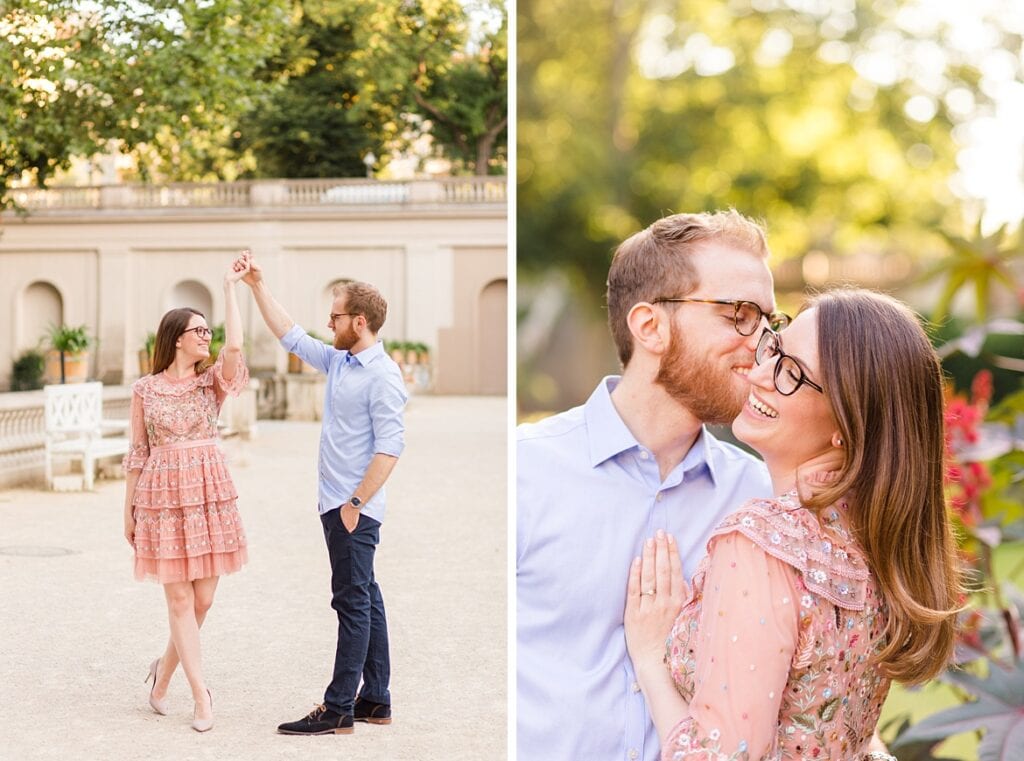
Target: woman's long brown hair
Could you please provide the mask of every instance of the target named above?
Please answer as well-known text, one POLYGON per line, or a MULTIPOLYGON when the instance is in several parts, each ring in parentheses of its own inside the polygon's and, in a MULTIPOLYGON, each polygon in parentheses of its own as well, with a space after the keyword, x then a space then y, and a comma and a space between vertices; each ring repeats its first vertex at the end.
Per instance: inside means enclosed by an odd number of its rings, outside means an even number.
POLYGON ((893 298, 865 290, 842 289, 815 296, 803 309, 817 309, 818 345, 823 385, 843 438, 846 460, 839 482, 806 504, 817 509, 845 497, 849 504, 853 530, 866 554, 889 612, 884 644, 876 657, 885 674, 910 685, 935 677, 949 664, 954 648, 956 615, 963 588, 953 530, 948 517, 943 488, 944 456, 943 376, 938 357, 913 311, 893 298))
MULTIPOLYGON (((205 319, 205 315, 197 310, 186 307, 169 310, 162 318, 156 334, 152 370, 153 375, 160 373, 173 363, 176 353, 176 340, 183 334, 194 315, 199 315, 205 319)), ((202 360, 195 364, 196 373, 200 371, 202 360)))

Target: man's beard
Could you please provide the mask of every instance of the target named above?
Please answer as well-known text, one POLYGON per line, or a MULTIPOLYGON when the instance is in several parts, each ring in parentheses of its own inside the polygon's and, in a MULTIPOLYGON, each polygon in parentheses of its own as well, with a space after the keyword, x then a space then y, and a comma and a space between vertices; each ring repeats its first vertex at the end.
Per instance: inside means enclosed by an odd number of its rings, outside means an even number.
POLYGON ((683 346, 684 342, 673 332, 668 349, 661 359, 661 364, 655 382, 663 386, 668 393, 702 422, 713 424, 728 424, 740 413, 747 396, 746 392, 736 389, 734 373, 730 367, 724 370, 712 360, 703 357, 683 346))
POLYGON ((339 334, 335 333, 333 345, 335 349, 344 350, 350 350, 358 341, 358 337, 353 329, 351 327, 339 334))

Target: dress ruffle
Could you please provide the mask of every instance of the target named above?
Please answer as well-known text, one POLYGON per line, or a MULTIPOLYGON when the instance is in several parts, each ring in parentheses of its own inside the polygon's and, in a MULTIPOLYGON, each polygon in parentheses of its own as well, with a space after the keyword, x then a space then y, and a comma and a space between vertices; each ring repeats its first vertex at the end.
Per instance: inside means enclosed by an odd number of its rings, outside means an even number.
POLYGON ((135 541, 136 554, 135 573, 137 579, 151 578, 161 583, 192 580, 235 572, 247 561, 247 542, 236 505, 237 493, 228 473, 223 455, 213 442, 157 448, 150 456, 136 486, 134 504, 136 524, 135 541))
POLYGON ((800 571, 806 588, 840 607, 849 610, 863 610, 869 572, 858 546, 842 523, 835 507, 830 507, 820 519, 800 504, 794 492, 772 499, 752 499, 725 519, 713 533, 709 543, 716 537, 732 532, 740 532, 766 552, 800 571))

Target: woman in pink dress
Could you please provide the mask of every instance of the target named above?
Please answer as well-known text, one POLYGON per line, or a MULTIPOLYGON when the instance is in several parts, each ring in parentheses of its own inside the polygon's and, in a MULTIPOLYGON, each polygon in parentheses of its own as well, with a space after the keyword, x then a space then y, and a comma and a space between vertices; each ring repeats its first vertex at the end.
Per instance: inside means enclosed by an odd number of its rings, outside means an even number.
POLYGON ((891 758, 869 748, 891 679, 915 685, 939 674, 953 653, 955 615, 961 592, 954 540, 943 497, 943 421, 942 374, 936 355, 913 313, 894 299, 861 290, 839 290, 815 297, 781 336, 766 328, 757 347, 748 402, 733 424, 734 434, 764 456, 777 497, 747 502, 714 531, 690 586, 685 585, 674 540, 661 532, 647 542, 630 570, 625 625, 628 648, 667 760, 830 759, 891 758), (837 457, 826 474, 814 465, 837 457))
POLYGON ((192 727, 201 733, 213 727, 212 697, 206 686, 201 665, 199 630, 212 604, 219 576, 239 570, 247 559, 247 543, 236 505, 236 492, 217 442, 217 424, 220 408, 227 395, 236 395, 248 384, 248 372, 242 356, 241 319, 234 289, 246 270, 225 273, 225 342, 214 365, 208 366, 211 332, 203 314, 191 308, 174 309, 163 316, 157 332, 152 373, 134 382, 131 407, 131 448, 123 463, 126 471, 125 536, 135 553, 135 578, 152 579, 163 585, 168 609, 170 637, 163 655, 151 664, 149 676, 154 682, 148 699, 153 710, 162 715, 167 713, 165 697, 170 679, 180 661, 196 702, 192 727))

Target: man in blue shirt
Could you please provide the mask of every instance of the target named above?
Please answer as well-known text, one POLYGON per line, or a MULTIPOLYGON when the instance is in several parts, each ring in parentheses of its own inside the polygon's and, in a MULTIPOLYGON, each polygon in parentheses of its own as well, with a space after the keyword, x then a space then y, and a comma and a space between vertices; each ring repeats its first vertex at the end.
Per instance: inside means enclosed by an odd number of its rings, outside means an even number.
POLYGON ((517 429, 517 754, 522 761, 654 761, 659 753, 657 736, 626 651, 622 624, 629 567, 645 539, 661 529, 675 536, 688 579, 703 554, 707 537, 721 519, 750 497, 772 494, 765 466, 736 448, 716 440, 703 424, 731 422, 749 396, 748 374, 763 325, 782 326, 789 319, 776 313, 764 230, 735 211, 667 216, 624 242, 616 252, 607 281, 609 323, 623 369, 622 375, 604 378, 585 405, 517 429))
POLYGON ((251 271, 243 280, 250 286, 264 320, 283 346, 327 376, 318 464, 319 484, 318 507, 332 567, 332 607, 336 610, 339 624, 333 677, 325 692, 324 702, 299 721, 283 723, 277 729, 282 734, 351 734, 354 720, 384 725, 391 723, 389 683, 390 667, 386 618, 380 589, 374 578, 373 560, 385 509, 384 485, 404 447, 403 411, 408 397, 400 370, 376 337, 386 318, 387 304, 377 289, 367 283, 349 282, 336 286, 328 326, 333 332, 333 348, 310 336, 292 320, 271 294, 260 268, 247 252, 236 264, 243 268, 247 260, 251 271))

